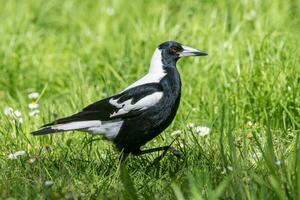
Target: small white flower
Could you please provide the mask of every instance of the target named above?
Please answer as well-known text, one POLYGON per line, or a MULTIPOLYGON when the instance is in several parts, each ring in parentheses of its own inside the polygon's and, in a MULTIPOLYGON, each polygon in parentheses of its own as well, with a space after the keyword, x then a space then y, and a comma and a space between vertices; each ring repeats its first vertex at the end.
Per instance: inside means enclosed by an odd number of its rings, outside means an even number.
POLYGON ((81 191, 80 196, 82 196, 82 197, 86 196, 86 194, 82 192, 81 191))
POLYGON ((289 86, 287 87, 288 91, 291 91, 292 90, 291 86, 289 86))
POLYGON ((249 121, 247 122, 247 126, 252 127, 253 126, 253 122, 249 121))
POLYGON ((12 116, 13 114, 13 108, 9 107, 5 107, 4 110, 4 114, 8 116, 12 116))
POLYGON ((53 181, 49 180, 48 180, 44 182, 45 187, 50 187, 55 183, 53 181))
POLYGON ((38 104, 34 102, 35 103, 32 103, 28 104, 28 108, 32 110, 36 109, 40 106, 38 104))
POLYGON ((32 164, 33 163, 37 160, 36 159, 34 156, 32 159, 31 157, 28 161, 28 163, 32 164))
POLYGON ((282 165, 281 164, 281 161, 280 160, 276 160, 275 164, 278 166, 282 165))
POLYGON ((210 131, 210 128, 207 127, 203 127, 199 126, 195 128, 195 132, 201 136, 204 136, 209 135, 210 131))
POLYGON ((227 168, 229 171, 233 171, 233 167, 231 166, 227 166, 227 168))
POLYGON ((256 11, 255 10, 251 10, 253 11, 248 12, 245 17, 246 17, 247 20, 251 21, 255 19, 257 15, 256 11))
POLYGON ((16 117, 20 117, 21 116, 21 112, 18 110, 16 110, 15 109, 14 114, 16 117))
POLYGON ((100 154, 100 155, 103 160, 106 160, 108 158, 107 154, 103 153, 100 154))
POLYGON ((253 152, 252 157, 255 161, 257 161, 262 159, 262 153, 260 152, 256 152, 258 153, 254 153, 253 152))
POLYGON ((187 126, 187 128, 191 129, 195 127, 194 123, 188 123, 187 126))
POLYGON ((19 119, 18 117, 18 121, 21 125, 24 121, 22 117, 21 116, 19 119))
POLYGON ((226 168, 223 168, 222 172, 220 173, 222 174, 226 174, 227 171, 226 168))
POLYGON ((29 116, 37 116, 38 115, 40 111, 38 110, 34 110, 29 112, 29 116))
POLYGON ((109 6, 106 10, 106 14, 110 16, 113 16, 114 14, 114 8, 110 7, 109 6))
POLYGON ((12 160, 17 159, 17 157, 26 155, 26 152, 22 150, 20 151, 18 151, 14 153, 11 153, 8 155, 8 159, 12 160))
POLYGON ((28 93, 28 98, 31 99, 37 99, 39 97, 39 93, 37 92, 33 92, 29 94, 28 93))
POLYGON ((171 135, 172 136, 174 137, 183 133, 182 132, 181 130, 176 130, 172 132, 171 135))
MULTIPOLYGON (((223 48, 225 49, 229 48, 230 44, 228 41, 223 44, 223 48)), ((227 87, 230 87, 230 84, 227 84, 227 87)))
POLYGON ((229 171, 233 171, 233 167, 229 166, 225 167, 224 167, 221 173, 221 174, 225 174, 229 172, 229 171))

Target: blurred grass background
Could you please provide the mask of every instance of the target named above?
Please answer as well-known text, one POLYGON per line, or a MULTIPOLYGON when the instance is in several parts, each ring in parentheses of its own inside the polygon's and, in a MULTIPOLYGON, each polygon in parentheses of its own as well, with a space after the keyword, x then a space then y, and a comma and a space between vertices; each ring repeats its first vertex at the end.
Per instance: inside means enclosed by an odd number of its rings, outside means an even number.
POLYGON ((300 147, 299 138, 300 116, 300 48, 300 2, 296 0, 282 1, 278 0, 208 1, 173 1, 133 1, 117 0, 113 1, 43 0, 10 1, 0 0, 0 199, 9 199, 182 199, 300 199, 300 147), (170 143, 175 138, 169 135, 176 130, 183 132, 173 145, 185 153, 185 159, 179 160, 168 154, 158 165, 150 166, 157 154, 130 158, 126 168, 118 167, 118 154, 110 143, 82 133, 57 134, 52 136, 34 137, 29 133, 46 122, 75 112, 92 102, 116 93, 146 73, 154 49, 165 40, 175 40, 189 46, 208 51, 209 57, 181 60, 178 64, 183 84, 181 105, 174 123, 162 134, 146 146, 154 147, 170 143), (40 113, 37 117, 30 116, 28 93, 36 91, 43 94, 38 101, 40 113), (19 123, 2 112, 8 106, 21 111, 24 123, 19 123), (191 123, 211 128, 210 136, 202 137, 186 126, 191 123), (9 154, 23 149, 27 154, 14 160, 7 159, 9 154), (51 187, 44 184, 49 179, 54 183, 51 187))

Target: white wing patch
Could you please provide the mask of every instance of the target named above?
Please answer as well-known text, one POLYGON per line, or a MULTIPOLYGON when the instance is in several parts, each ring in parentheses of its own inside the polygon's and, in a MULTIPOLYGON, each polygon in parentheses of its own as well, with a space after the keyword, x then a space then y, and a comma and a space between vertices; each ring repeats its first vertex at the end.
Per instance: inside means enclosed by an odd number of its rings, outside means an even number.
POLYGON ((154 105, 159 102, 163 95, 163 92, 154 92, 153 94, 146 96, 134 104, 131 104, 132 100, 133 99, 130 99, 121 103, 117 103, 118 99, 113 99, 113 98, 109 100, 109 103, 118 108, 120 108, 118 111, 111 114, 110 117, 114 117, 120 115, 125 114, 133 110, 139 110, 139 109, 143 110, 148 108, 154 105))
POLYGON ((64 130, 66 131, 70 130, 83 129, 90 127, 96 126, 100 126, 101 125, 101 121, 99 120, 93 120, 89 121, 84 121, 72 122, 63 124, 59 124, 51 126, 52 129, 60 130, 64 130))
POLYGON ((118 134, 123 123, 123 121, 121 120, 107 121, 93 120, 89 120, 91 121, 86 121, 72 122, 64 124, 59 124, 51 126, 52 129, 67 131, 74 130, 79 130, 79 129, 88 131, 92 134, 99 134, 103 135, 108 139, 114 139, 118 134))
POLYGON ((121 121, 108 121, 106 122, 104 121, 101 126, 96 127, 92 127, 87 130, 93 134, 104 134, 106 138, 111 140, 115 138, 118 134, 122 126, 123 122, 123 121, 119 120, 121 121))
POLYGON ((149 83, 158 83, 166 74, 165 70, 164 72, 162 60, 161 51, 157 48, 154 53, 152 57, 149 71, 146 75, 129 86, 122 91, 123 92, 131 88, 141 85, 149 83))

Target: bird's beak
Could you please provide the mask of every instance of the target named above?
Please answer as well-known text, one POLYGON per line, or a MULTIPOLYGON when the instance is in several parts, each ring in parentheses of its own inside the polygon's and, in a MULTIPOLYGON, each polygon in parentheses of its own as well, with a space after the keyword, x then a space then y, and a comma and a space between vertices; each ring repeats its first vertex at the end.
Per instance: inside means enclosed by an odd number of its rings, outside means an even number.
POLYGON ((183 51, 179 53, 179 57, 195 56, 205 56, 209 54, 205 51, 199 50, 186 46, 181 46, 183 47, 183 51))

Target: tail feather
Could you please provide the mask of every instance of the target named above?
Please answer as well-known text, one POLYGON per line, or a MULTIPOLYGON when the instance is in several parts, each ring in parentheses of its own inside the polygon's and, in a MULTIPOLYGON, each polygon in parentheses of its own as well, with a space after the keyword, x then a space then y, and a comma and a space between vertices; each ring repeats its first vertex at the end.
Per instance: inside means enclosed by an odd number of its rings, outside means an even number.
POLYGON ((51 125, 53 126, 45 126, 45 125, 39 130, 31 132, 31 134, 36 135, 41 135, 53 133, 59 132, 70 131, 79 130, 83 130, 92 127, 96 127, 101 125, 101 121, 97 120, 94 120, 90 121, 79 121, 66 123, 51 125))
POLYGON ((31 134, 34 135, 42 135, 54 133, 59 132, 61 132, 61 130, 53 129, 50 127, 46 127, 41 129, 40 129, 36 131, 32 131, 31 134))

